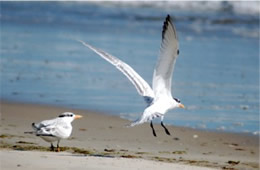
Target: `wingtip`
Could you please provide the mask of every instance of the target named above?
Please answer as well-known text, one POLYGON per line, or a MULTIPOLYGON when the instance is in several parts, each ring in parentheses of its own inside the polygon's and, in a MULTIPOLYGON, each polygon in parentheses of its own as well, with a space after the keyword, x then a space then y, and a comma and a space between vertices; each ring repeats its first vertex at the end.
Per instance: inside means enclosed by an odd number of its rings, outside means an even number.
POLYGON ((89 44, 85 42, 84 41, 79 39, 74 39, 83 45, 91 49, 93 49, 93 47, 89 44))
POLYGON ((170 20, 171 18, 171 17, 168 13, 166 19, 166 20, 170 20))
POLYGON ((164 38, 165 33, 168 28, 169 23, 171 23, 172 25, 171 16, 168 14, 166 18, 165 19, 163 26, 162 37, 163 40, 164 38))
POLYGON ((74 39, 77 41, 83 44, 83 45, 86 44, 85 42, 79 39, 74 39))
POLYGON ((177 36, 176 30, 172 20, 172 17, 168 14, 166 18, 165 19, 163 26, 162 35, 162 39, 166 38, 165 37, 165 34, 170 24, 173 28, 174 34, 175 34, 175 38, 178 39, 177 36))

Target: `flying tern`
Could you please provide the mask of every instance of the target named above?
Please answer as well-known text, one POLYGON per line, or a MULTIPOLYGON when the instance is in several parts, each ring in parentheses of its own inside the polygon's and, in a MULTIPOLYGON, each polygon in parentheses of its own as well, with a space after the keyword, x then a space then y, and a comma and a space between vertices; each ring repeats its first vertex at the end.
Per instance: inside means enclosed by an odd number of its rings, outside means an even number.
POLYGON ((170 16, 168 14, 163 25, 162 36, 162 40, 158 59, 157 64, 154 70, 153 76, 152 89, 149 85, 134 69, 127 64, 116 57, 100 49, 96 48, 81 40, 77 40, 113 65, 127 77, 132 83, 135 87, 138 93, 143 96, 147 106, 144 111, 141 117, 137 120, 133 122, 128 126, 132 127, 150 121, 150 126, 152 129, 153 135, 156 136, 152 121, 154 118, 161 117, 161 125, 164 129, 167 135, 170 135, 170 133, 163 123, 165 113, 172 109, 177 108, 185 108, 179 99, 172 97, 171 89, 172 77, 173 72, 175 63, 178 55, 179 55, 179 46, 178 39, 175 27, 170 16))

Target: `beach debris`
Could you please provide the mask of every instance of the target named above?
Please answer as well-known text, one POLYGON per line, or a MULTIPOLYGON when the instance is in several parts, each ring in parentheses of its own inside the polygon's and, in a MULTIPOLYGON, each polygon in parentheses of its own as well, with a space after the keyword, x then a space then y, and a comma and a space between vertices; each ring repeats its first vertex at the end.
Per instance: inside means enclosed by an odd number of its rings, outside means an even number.
POLYGON ((115 152, 117 150, 113 149, 104 149, 105 152, 115 152))
POLYGON ((239 144, 235 143, 222 143, 227 145, 232 148, 233 148, 238 151, 243 151, 246 150, 242 148, 238 148, 239 144))
POLYGON ((19 136, 10 134, 2 134, 1 133, 0 138, 8 138, 9 139, 15 137, 23 138, 23 136, 19 136))
POLYGON ((175 158, 171 158, 161 157, 156 156, 154 157, 153 158, 153 159, 161 162, 173 162, 177 160, 175 158))
POLYGON ((195 139, 199 137, 197 134, 194 134, 193 137, 195 139))
POLYGON ((226 163, 233 165, 236 165, 240 163, 240 161, 234 161, 230 160, 226 163))
POLYGON ((229 147, 235 147, 240 146, 238 144, 234 143, 229 143, 231 144, 227 143, 223 143, 226 144, 228 144, 229 147))
POLYGON ((49 151, 49 149, 45 147, 36 146, 32 145, 15 145, 11 146, 12 149, 20 151, 25 151, 36 150, 45 151, 49 151))
POLYGON ((213 153, 211 152, 206 152, 201 154, 205 155, 209 155, 213 153))
POLYGON ((11 138, 12 136, 6 134, 2 134, 1 136, 0 134, 0 138, 11 138))
POLYGON ((87 131, 87 129, 85 128, 79 128, 79 131, 87 131))
POLYGON ((224 170, 234 170, 236 169, 231 167, 225 166, 221 168, 224 170))
POLYGON ((186 154, 188 152, 184 151, 173 151, 172 154, 186 154))
POLYGON ((64 146, 63 151, 67 150, 71 150, 69 149, 73 150, 74 153, 78 153, 82 154, 87 155, 93 154, 93 152, 91 151, 79 148, 73 147, 69 148, 71 147, 65 147, 64 146))
POLYGON ((167 151, 160 151, 157 153, 164 154, 171 154, 171 152, 167 151))
POLYGON ((177 137, 174 137, 173 140, 177 140, 175 141, 181 140, 177 137))
POLYGON ((121 155, 122 158, 142 158, 140 156, 130 155, 121 155))
POLYGON ((147 152, 136 152, 136 154, 150 154, 147 152))
POLYGON ((37 143, 23 141, 19 141, 15 143, 22 144, 35 144, 37 143))
POLYGON ((240 151, 244 151, 246 149, 239 148, 235 148, 235 150, 240 151))
POLYGON ((126 149, 120 149, 120 151, 124 152, 128 152, 128 150, 126 149))

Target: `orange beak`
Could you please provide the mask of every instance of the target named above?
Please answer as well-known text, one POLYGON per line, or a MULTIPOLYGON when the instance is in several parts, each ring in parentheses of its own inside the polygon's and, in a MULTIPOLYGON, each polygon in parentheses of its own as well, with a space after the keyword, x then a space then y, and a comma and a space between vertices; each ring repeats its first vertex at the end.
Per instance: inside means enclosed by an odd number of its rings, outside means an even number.
POLYGON ((182 103, 181 105, 180 103, 179 108, 183 108, 184 110, 185 107, 182 103))
POLYGON ((78 119, 84 117, 80 115, 75 115, 75 118, 73 119, 78 119))

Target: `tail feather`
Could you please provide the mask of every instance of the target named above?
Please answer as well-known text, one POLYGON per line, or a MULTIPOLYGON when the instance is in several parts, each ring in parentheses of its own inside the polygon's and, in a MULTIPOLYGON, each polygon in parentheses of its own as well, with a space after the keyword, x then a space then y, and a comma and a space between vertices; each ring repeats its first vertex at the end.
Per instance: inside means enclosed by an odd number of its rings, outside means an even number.
POLYGON ((142 117, 143 118, 138 119, 130 124, 126 126, 129 127, 133 127, 137 125, 143 124, 144 123, 148 121, 142 117))
POLYGON ((133 127, 137 125, 144 123, 143 122, 142 123, 139 119, 135 121, 128 125, 126 126, 129 127, 133 127))
POLYGON ((146 122, 151 121, 155 118, 162 117, 163 115, 159 113, 155 113, 153 114, 149 114, 151 115, 145 114, 143 114, 141 118, 136 120, 137 121, 132 122, 129 126, 128 124, 127 127, 134 127, 134 126, 142 124, 146 122))

